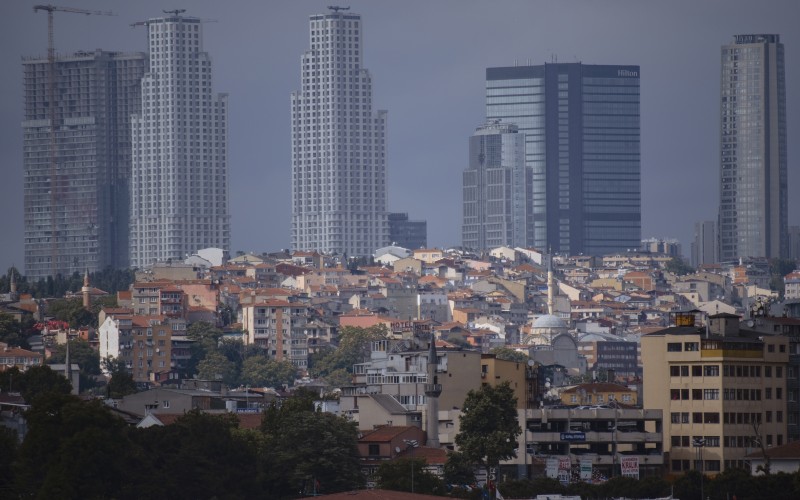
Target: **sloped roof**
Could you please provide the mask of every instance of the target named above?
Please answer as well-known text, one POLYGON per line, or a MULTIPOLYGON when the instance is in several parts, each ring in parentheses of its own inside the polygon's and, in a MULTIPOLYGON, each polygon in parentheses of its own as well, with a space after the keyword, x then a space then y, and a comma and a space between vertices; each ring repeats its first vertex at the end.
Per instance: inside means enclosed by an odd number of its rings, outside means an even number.
POLYGON ((361 442, 388 442, 405 432, 416 427, 410 426, 392 426, 384 425, 365 434, 358 440, 361 442))

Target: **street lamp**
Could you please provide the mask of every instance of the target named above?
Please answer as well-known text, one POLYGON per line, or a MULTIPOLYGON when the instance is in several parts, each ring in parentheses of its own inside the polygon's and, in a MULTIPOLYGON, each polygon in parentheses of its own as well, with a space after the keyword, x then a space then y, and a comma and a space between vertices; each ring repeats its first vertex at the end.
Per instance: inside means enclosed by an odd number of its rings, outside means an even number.
POLYGON ((699 465, 701 476, 700 480, 700 484, 701 500, 704 498, 704 466, 702 454, 702 450, 705 444, 705 439, 701 437, 695 437, 692 442, 692 444, 697 450, 697 460, 699 465))
POLYGON ((414 493, 415 490, 414 485, 415 481, 414 480, 414 448, 419 447, 419 441, 412 439, 404 439, 403 441, 406 445, 407 449, 410 449, 411 457, 411 493, 414 493))

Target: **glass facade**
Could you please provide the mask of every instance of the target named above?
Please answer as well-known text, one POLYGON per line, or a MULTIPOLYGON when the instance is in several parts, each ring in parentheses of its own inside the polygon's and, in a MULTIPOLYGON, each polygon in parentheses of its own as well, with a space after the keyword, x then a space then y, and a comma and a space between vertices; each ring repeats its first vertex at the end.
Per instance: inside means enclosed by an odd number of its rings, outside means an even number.
POLYGON ((469 140, 469 165, 463 174, 463 211, 462 244, 466 249, 485 250, 502 246, 521 247, 530 246, 527 230, 531 211, 529 192, 532 182, 530 168, 525 165, 525 136, 519 132, 516 125, 491 122, 479 128, 469 140))
POLYGON ((736 35, 733 44, 722 47, 720 169, 719 248, 720 259, 725 262, 743 257, 782 257, 788 255, 788 218, 784 55, 778 35, 736 35))
POLYGON ((533 171, 530 192, 532 210, 528 226, 530 246, 565 253, 599 255, 639 247, 641 232, 639 85, 639 66, 605 66, 570 63, 487 69, 487 118, 518 124, 520 132, 525 134, 525 163, 533 171))

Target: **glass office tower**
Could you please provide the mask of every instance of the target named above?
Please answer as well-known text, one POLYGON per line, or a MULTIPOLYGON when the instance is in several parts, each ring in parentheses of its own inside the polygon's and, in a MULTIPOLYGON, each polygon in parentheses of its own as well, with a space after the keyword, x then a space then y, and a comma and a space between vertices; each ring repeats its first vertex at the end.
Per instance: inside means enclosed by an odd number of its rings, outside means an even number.
POLYGON ((600 255, 639 247, 641 239, 640 142, 639 100, 640 72, 639 66, 586 65, 579 63, 557 63, 543 65, 488 68, 486 74, 486 119, 516 124, 525 136, 525 163, 532 170, 531 201, 531 246, 562 253, 600 255))
POLYGON ((722 261, 730 261, 745 257, 783 257, 788 255, 787 149, 786 134, 786 96, 784 66, 784 49, 777 35, 756 34, 752 35, 735 35, 734 43, 722 47, 720 154, 719 254, 722 261))

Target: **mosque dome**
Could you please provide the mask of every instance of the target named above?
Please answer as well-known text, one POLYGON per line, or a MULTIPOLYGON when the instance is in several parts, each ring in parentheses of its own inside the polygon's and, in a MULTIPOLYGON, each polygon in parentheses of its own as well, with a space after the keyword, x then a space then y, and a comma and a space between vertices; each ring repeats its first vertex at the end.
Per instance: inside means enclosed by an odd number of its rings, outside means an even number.
POLYGON ((540 328, 555 329, 553 328, 562 329, 565 331, 569 328, 564 321, 557 316, 547 314, 539 317, 533 322, 532 327, 535 330, 540 328))

